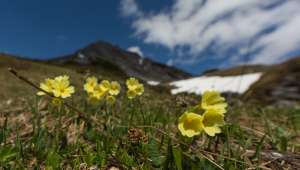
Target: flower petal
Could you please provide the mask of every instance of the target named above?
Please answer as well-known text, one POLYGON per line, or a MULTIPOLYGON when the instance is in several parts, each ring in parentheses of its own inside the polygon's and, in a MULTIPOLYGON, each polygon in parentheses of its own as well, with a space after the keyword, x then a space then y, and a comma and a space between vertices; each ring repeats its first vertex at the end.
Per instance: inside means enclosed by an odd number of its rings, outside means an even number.
POLYGON ((217 126, 212 126, 210 127, 204 127, 204 131, 210 136, 215 136, 215 134, 221 133, 221 129, 217 126))

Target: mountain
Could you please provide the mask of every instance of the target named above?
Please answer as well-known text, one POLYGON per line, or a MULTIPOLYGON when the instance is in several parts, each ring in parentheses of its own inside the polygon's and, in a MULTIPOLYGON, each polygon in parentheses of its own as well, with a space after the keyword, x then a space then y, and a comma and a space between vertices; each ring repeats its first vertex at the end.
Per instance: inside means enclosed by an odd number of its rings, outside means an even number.
POLYGON ((173 94, 184 92, 200 94, 206 89, 216 88, 222 92, 239 94, 244 101, 255 100, 260 102, 269 104, 286 103, 299 103, 300 99, 300 57, 293 58, 283 63, 269 66, 260 65, 238 66, 221 70, 216 69, 206 71, 199 77, 192 77, 191 75, 173 67, 169 67, 146 58, 141 57, 137 54, 127 51, 103 41, 99 41, 77 51, 70 55, 59 57, 46 61, 31 60, 5 54, 0 54, 0 82, 4 82, 0 87, 0 97, 3 99, 13 98, 26 95, 30 90, 30 93, 34 93, 33 89, 22 84, 6 71, 8 67, 13 67, 32 80, 37 84, 45 78, 56 76, 62 74, 68 74, 73 79, 74 85, 80 88, 85 77, 89 75, 94 75, 104 79, 124 81, 129 76, 133 76, 148 82, 161 82, 166 91, 171 88, 173 94))
POLYGON ((246 74, 257 73, 262 73, 268 71, 273 66, 263 65, 242 65, 238 66, 235 66, 230 68, 222 69, 213 69, 207 70, 201 74, 204 76, 234 76, 246 74))
POLYGON ((296 104, 300 102, 300 56, 291 59, 281 64, 273 65, 269 70, 265 72, 257 82, 252 85, 244 95, 244 100, 250 100, 254 99, 265 103, 272 104, 291 104, 296 103, 296 104))
POLYGON ((145 81, 152 81, 165 82, 188 78, 192 76, 185 72, 174 67, 170 67, 140 56, 138 54, 127 51, 120 48, 109 43, 102 41, 98 41, 100 42, 93 43, 86 47, 78 51, 73 54, 49 60, 50 63, 61 65, 70 65, 82 67, 87 66, 95 66, 100 68, 98 69, 108 69, 119 70, 129 76, 136 77, 145 81))
MULTIPOLYGON (((8 72, 7 68, 12 67, 37 85, 46 78, 53 77, 59 75, 66 74, 70 76, 72 83, 77 87, 77 91, 82 91, 82 84, 87 75, 94 75, 101 79, 116 80, 123 83, 130 75, 149 82, 155 82, 153 81, 165 82, 188 78, 192 76, 191 75, 173 67, 170 67, 153 61, 147 58, 143 58, 136 54, 132 53, 110 44, 109 43, 100 41, 92 44, 84 48, 79 50, 73 54, 61 57, 57 57, 53 59, 45 61, 27 59, 23 57, 7 54, 0 53, 0 82, 2 82, 0 88, 0 108, 2 107, 3 103, 11 99, 20 101, 24 98, 29 97, 34 97, 34 95, 27 96, 30 94, 35 94, 36 90, 22 82, 8 72)), ((155 90, 149 86, 146 85, 147 91, 156 94, 155 90)), ((165 90, 158 93, 163 94, 168 93, 169 92, 165 90)))

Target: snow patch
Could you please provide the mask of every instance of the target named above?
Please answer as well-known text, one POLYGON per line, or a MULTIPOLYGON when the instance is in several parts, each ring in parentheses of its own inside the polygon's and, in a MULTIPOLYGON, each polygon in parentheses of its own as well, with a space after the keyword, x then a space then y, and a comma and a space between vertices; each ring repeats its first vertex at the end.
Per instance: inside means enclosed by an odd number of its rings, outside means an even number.
POLYGON ((147 84, 152 86, 156 86, 160 84, 160 82, 156 81, 147 81, 147 84))
POLYGON ((139 64, 142 65, 144 60, 144 55, 141 49, 139 49, 141 48, 137 46, 134 46, 127 48, 127 51, 138 54, 140 56, 139 60, 139 64))
POLYGON ((139 65, 142 65, 144 60, 142 57, 139 59, 139 65))
POLYGON ((230 92, 237 93, 241 94, 248 90, 250 86, 254 83, 261 77, 262 73, 253 73, 251 74, 247 74, 236 76, 228 76, 224 77, 216 76, 202 76, 200 77, 183 80, 176 81, 170 83, 171 86, 175 86, 175 89, 172 89, 171 92, 172 94, 176 94, 185 92, 189 93, 202 94, 204 91, 209 90, 216 90, 220 92, 230 92))
POLYGON ((81 53, 78 53, 78 58, 80 59, 84 59, 85 57, 85 55, 81 53))

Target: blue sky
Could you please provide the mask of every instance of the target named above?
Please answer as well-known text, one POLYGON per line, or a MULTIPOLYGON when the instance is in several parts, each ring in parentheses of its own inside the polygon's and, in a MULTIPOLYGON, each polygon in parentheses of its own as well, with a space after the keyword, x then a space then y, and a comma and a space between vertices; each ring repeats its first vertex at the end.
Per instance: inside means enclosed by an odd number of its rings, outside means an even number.
POLYGON ((244 63, 259 63, 268 64, 277 63, 300 54, 300 20, 300 1, 288 0, 284 1, 278 0, 212 0, 208 1, 202 0, 163 0, 159 1, 137 0, 112 0, 108 1, 94 0, 42 0, 13 0, 1 0, 0 19, 1 23, 0 32, 0 52, 4 52, 28 57, 44 59, 69 54, 89 44, 98 40, 108 41, 125 49, 141 52, 144 56, 150 57, 154 60, 176 66, 196 74, 207 69, 219 67, 228 67, 244 63))

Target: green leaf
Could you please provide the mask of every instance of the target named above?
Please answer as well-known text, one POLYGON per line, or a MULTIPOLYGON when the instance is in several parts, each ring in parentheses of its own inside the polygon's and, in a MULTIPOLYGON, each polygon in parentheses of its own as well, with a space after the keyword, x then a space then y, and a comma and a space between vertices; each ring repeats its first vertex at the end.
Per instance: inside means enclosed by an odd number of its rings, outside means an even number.
POLYGON ((150 138, 148 145, 148 152, 150 160, 152 160, 152 162, 153 166, 157 168, 161 166, 162 162, 161 156, 158 148, 158 143, 154 140, 156 139, 150 138))
POLYGON ((162 168, 166 170, 170 169, 174 169, 173 166, 173 161, 172 146, 172 142, 170 138, 168 140, 168 144, 167 149, 166 158, 164 162, 164 168, 162 168))
POLYGON ((264 135, 261 139, 259 143, 256 147, 256 151, 255 152, 251 158, 253 159, 258 158, 259 160, 260 153, 263 146, 263 143, 265 139, 266 135, 264 135))
POLYGON ((17 153, 16 149, 11 147, 2 147, 0 150, 0 162, 4 162, 9 161, 15 157, 16 157, 17 153))
POLYGON ((182 170, 182 154, 180 149, 175 147, 172 147, 173 156, 175 161, 175 164, 178 170, 182 170))
POLYGON ((60 155, 56 152, 55 151, 51 151, 48 155, 45 163, 47 167, 51 168, 49 167, 51 167, 55 169, 59 168, 60 167, 60 163, 62 159, 60 155))

